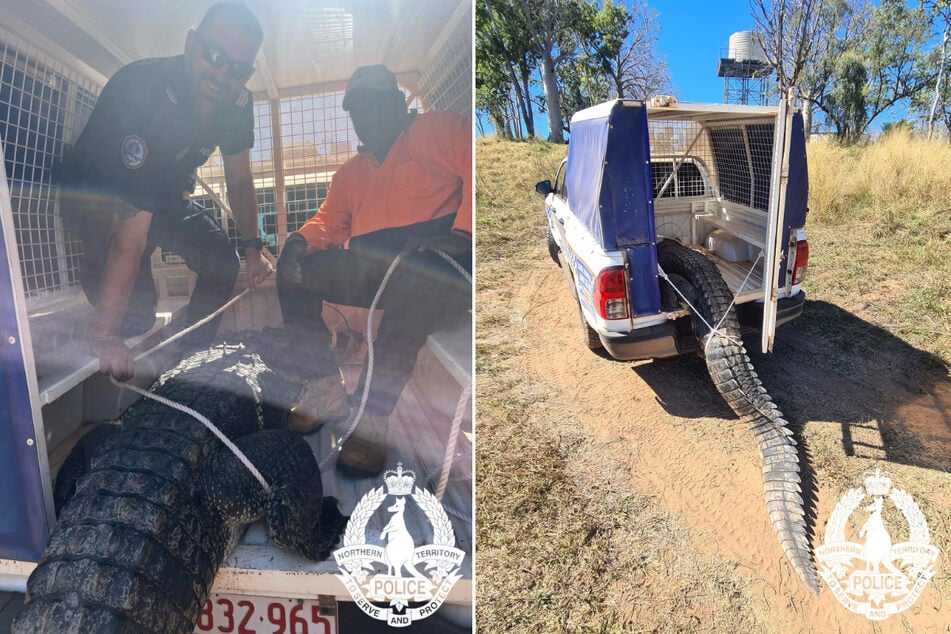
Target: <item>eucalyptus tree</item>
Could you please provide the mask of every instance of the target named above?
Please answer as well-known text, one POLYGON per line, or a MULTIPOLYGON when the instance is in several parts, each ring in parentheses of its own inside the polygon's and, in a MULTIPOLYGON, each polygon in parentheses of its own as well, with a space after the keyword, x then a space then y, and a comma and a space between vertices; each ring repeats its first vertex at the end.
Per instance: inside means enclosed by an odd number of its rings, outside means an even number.
POLYGON ((521 126, 523 121, 527 136, 535 136, 534 113, 531 105, 530 86, 532 72, 537 64, 537 58, 519 7, 506 0, 476 0, 476 107, 488 114, 500 133, 522 137, 521 126))

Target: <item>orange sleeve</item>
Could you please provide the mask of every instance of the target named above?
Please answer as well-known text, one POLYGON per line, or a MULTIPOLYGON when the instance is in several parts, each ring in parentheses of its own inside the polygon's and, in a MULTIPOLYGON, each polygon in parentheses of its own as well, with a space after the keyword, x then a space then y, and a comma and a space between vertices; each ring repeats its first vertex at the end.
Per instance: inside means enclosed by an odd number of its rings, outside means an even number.
POLYGON ((459 116, 450 120, 447 131, 447 140, 451 140, 449 156, 450 167, 462 180, 461 202, 457 212, 452 231, 463 234, 471 238, 473 226, 473 201, 472 124, 469 119, 459 116))
POLYGON ((327 197, 314 216, 307 220, 297 233, 303 237, 311 248, 315 250, 321 250, 342 245, 350 238, 352 209, 349 192, 350 172, 345 163, 332 177, 327 197))

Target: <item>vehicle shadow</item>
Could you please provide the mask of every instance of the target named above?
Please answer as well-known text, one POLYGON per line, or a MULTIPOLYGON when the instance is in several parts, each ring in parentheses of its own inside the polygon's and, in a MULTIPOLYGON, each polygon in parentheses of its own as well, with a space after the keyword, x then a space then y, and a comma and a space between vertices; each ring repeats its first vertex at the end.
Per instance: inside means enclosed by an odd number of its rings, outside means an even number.
MULTIPOLYGON (((838 426, 845 455, 874 458, 951 473, 951 380, 947 366, 937 356, 915 348, 886 330, 872 324, 828 302, 807 300, 802 317, 778 329, 773 354, 760 354, 758 336, 745 341, 754 369, 800 440, 805 423, 820 422, 838 426)), ((737 419, 714 388, 702 359, 696 356, 685 356, 635 365, 632 369, 654 389, 658 402, 672 415, 688 418, 714 417, 737 419)))

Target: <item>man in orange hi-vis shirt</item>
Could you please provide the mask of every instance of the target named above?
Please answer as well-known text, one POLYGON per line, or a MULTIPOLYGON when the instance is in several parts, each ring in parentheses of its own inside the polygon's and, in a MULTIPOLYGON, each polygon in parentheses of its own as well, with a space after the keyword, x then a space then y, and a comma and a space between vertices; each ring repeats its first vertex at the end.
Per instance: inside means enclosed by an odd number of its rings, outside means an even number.
MULTIPOLYGON (((288 238, 278 264, 278 290, 287 339, 301 369, 312 378, 292 412, 291 423, 296 430, 308 434, 327 422, 343 420, 349 413, 348 395, 330 346, 330 333, 321 316, 322 302, 369 307, 390 264, 399 253, 406 253, 388 283, 377 307, 385 309, 374 344, 375 359, 367 408, 353 435, 344 443, 337 458, 337 468, 350 475, 370 477, 383 471, 388 421, 427 337, 450 315, 471 309, 471 286, 434 249, 446 253, 471 272, 472 263, 472 123, 454 112, 410 113, 394 74, 382 65, 359 67, 348 80, 343 105, 363 146, 334 175, 325 201, 313 217, 288 238)), ((366 368, 355 394, 362 394, 366 368)))

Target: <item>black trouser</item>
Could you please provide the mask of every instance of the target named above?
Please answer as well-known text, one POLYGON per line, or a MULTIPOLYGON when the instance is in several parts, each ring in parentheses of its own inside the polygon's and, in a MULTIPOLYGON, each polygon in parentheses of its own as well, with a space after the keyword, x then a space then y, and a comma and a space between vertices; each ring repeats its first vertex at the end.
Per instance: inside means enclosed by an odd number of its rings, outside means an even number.
MULTIPOLYGON (((129 337, 144 333, 154 326, 157 294, 151 268, 151 254, 157 246, 183 257, 188 267, 197 274, 197 281, 187 309, 187 325, 195 323, 216 310, 228 300, 233 290, 240 266, 236 250, 218 223, 198 204, 182 200, 181 206, 164 209, 153 214, 146 246, 121 325, 120 336, 129 337)), ((89 301, 94 305, 98 304, 112 233, 113 211, 127 206, 120 201, 102 197, 92 198, 75 194, 61 194, 61 212, 65 226, 82 240, 85 249, 79 280, 89 301)), ((220 316, 186 336, 187 346, 204 347, 214 339, 220 316)))
MULTIPOLYGON (((471 309, 471 285, 448 263, 434 252, 414 252, 404 256, 389 280, 377 306, 384 310, 374 344, 374 366, 367 409, 370 414, 388 415, 392 412, 406 383, 411 376, 417 355, 428 335, 454 316, 471 309)), ((301 257, 302 284, 290 284, 278 277, 278 290, 286 335, 301 371, 315 378, 340 372, 330 346, 331 335, 321 316, 323 301, 354 306, 369 307, 395 254, 371 250, 329 249, 301 257)), ((471 251, 455 259, 467 269, 471 271, 471 251)), ((356 393, 361 395, 367 366, 356 393)))

